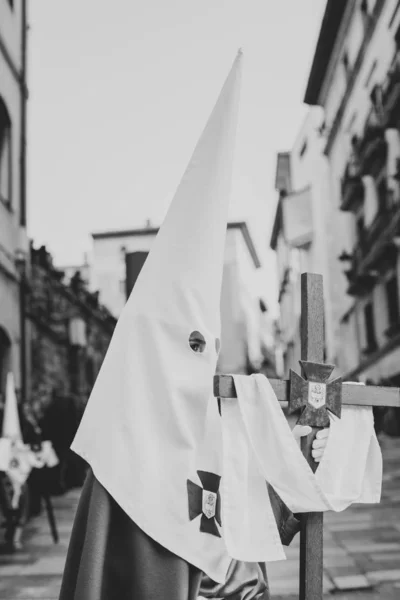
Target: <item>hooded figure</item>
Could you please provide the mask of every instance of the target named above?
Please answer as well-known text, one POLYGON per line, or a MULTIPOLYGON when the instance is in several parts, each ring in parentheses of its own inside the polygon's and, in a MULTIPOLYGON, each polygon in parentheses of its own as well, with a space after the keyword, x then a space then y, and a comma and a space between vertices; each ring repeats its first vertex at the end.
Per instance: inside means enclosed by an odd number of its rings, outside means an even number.
POLYGON ((14 381, 13 372, 7 374, 5 403, 2 430, 2 447, 5 449, 9 459, 4 469, 8 477, 12 484, 13 492, 11 504, 13 509, 17 509, 24 485, 32 468, 32 460, 30 448, 24 444, 23 439, 18 411, 18 405, 14 381))
POLYGON ((6 518, 6 528, 5 539, 9 551, 21 549, 21 537, 24 524, 31 506, 28 500, 28 478, 34 469, 40 469, 45 466, 51 467, 59 462, 49 441, 39 442, 38 431, 33 432, 33 440, 29 440, 29 433, 32 433, 32 426, 22 406, 19 411, 13 375, 10 371, 7 375, 5 404, 2 427, 2 435, 0 439, 0 505, 6 518), (24 443, 24 438, 28 438, 28 443, 24 443))
POLYGON ((32 454, 29 447, 24 444, 21 427, 13 373, 7 373, 5 401, 1 436, 0 441, 0 506, 6 519, 5 541, 8 552, 21 548, 21 538, 23 525, 26 519, 28 506, 26 490, 27 486, 27 480, 32 468, 32 454))
MULTIPOLYGON (((264 567, 256 563, 237 563, 228 555, 223 539, 220 488, 222 469, 222 431, 217 402, 213 395, 213 382, 220 345, 220 298, 238 108, 242 58, 239 52, 204 131, 197 145, 145 264, 121 315, 72 447, 90 466, 75 520, 60 595, 60 600, 105 600, 134 598, 138 600, 196 600, 203 578, 202 596, 219 597, 242 598, 268 598, 264 567)), ((298 528, 298 522, 276 498, 273 503, 284 541, 289 542, 298 528)))

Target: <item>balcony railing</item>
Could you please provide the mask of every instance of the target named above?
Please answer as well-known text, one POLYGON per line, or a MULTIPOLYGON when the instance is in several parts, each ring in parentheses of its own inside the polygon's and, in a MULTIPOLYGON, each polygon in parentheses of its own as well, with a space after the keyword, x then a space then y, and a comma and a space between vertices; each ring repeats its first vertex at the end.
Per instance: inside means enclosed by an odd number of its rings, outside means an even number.
POLYGON ((386 162, 387 154, 387 145, 384 134, 384 129, 381 125, 373 124, 367 124, 362 138, 357 145, 357 152, 360 165, 360 170, 362 175, 368 175, 377 176, 384 166, 386 162))
POLYGON ((383 96, 383 107, 385 118, 385 123, 386 127, 397 127, 400 119, 400 56, 397 57, 393 66, 388 75, 386 86, 383 96))
POLYGON ((350 263, 350 267, 345 273, 349 282, 348 294, 357 296, 365 293, 374 286, 377 277, 381 271, 384 263, 395 263, 397 256, 397 250, 392 242, 394 237, 400 233, 400 204, 396 203, 381 208, 372 224, 363 234, 353 251, 350 263))
POLYGON ((354 274, 350 272, 346 272, 346 275, 349 281, 349 285, 347 289, 347 294, 353 296, 361 296, 366 294, 374 288, 377 278, 377 273, 373 272, 365 274, 354 275, 354 274))
POLYGON ((386 166, 387 156, 387 143, 385 139, 385 129, 370 118, 370 122, 366 125, 362 139, 353 138, 352 143, 352 152, 351 157, 346 167, 341 186, 341 210, 355 212, 364 199, 364 189, 362 181, 362 177, 366 175, 370 175, 376 179, 380 178, 386 166))
POLYGON ((360 168, 354 164, 348 164, 345 171, 341 186, 342 198, 340 209, 343 211, 353 211, 364 201, 364 188, 361 177, 360 168))

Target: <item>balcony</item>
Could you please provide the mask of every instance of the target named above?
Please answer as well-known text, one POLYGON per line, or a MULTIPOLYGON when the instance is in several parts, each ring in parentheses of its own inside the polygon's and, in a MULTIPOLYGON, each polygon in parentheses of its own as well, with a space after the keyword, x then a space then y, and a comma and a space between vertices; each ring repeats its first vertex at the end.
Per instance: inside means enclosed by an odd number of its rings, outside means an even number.
POLYGON ((290 270, 287 266, 284 271, 284 272, 281 283, 279 293, 279 300, 278 298, 279 303, 280 303, 285 293, 290 280, 290 270))
POLYGON ((345 272, 347 279, 348 277, 349 285, 346 293, 352 296, 362 296, 366 294, 372 290, 376 282, 379 273, 373 271, 363 274, 356 274, 351 270, 345 272))
POLYGON ((384 333, 388 339, 391 339, 397 336, 400 332, 400 321, 398 321, 393 323, 388 327, 384 333))
POLYGON ((395 237, 400 235, 400 204, 395 204, 382 207, 371 226, 365 230, 354 249, 349 261, 350 265, 345 274, 349 283, 347 294, 354 296, 362 296, 372 289, 379 274, 384 273, 387 269, 396 265, 398 250, 393 241, 395 237))
POLYGON ((360 206, 364 199, 364 188, 362 180, 363 176, 370 175, 376 180, 380 180, 385 172, 388 152, 387 143, 385 139, 385 129, 379 122, 377 115, 372 110, 364 131, 363 137, 360 139, 354 136, 352 140, 352 150, 350 158, 345 170, 341 185, 341 210, 355 212, 360 206))
POLYGON ((342 211, 355 211, 362 203, 364 199, 364 188, 361 177, 359 166, 353 162, 347 165, 341 185, 341 195, 342 199, 340 207, 342 211))
POLYGON ((383 108, 385 116, 385 123, 386 127, 398 127, 400 119, 400 57, 395 60, 394 64, 388 75, 386 86, 383 95, 383 108))
POLYGON ((359 162, 361 175, 372 175, 373 177, 377 177, 384 167, 386 163, 387 155, 387 145, 384 134, 385 130, 382 125, 373 123, 367 123, 363 137, 357 144, 357 154, 359 162))

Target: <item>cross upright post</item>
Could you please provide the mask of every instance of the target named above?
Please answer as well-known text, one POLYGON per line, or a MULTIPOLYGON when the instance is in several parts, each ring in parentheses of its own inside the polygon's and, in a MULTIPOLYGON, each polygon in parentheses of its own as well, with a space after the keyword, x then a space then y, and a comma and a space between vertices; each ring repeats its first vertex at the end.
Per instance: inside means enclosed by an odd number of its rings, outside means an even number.
MULTIPOLYGON (((323 363, 325 338, 324 331, 324 314, 323 281, 322 276, 305 273, 301 275, 301 360, 317 363, 323 363)), ((300 542, 300 569, 299 596, 300 600, 322 599, 323 585, 323 513, 303 513, 301 517, 300 542)), ((301 441, 303 453, 314 473, 318 465, 313 459, 311 453, 313 441, 319 428, 313 427, 311 433, 301 441)))

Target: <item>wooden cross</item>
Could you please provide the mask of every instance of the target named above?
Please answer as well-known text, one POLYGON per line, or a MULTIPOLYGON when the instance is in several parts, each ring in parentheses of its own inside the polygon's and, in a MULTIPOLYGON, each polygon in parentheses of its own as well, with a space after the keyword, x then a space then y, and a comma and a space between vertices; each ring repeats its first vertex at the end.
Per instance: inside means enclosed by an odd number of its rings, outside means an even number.
MULTIPOLYGON (((318 465, 313 459, 311 453, 313 441, 320 428, 329 425, 328 410, 340 417, 341 404, 388 407, 400 407, 400 388, 361 386, 343 383, 338 379, 331 382, 327 381, 334 367, 323 364, 324 354, 324 317, 323 280, 321 275, 305 273, 301 275, 301 364, 304 379, 292 371, 289 380, 270 379, 270 382, 281 405, 289 405, 290 412, 303 409, 298 422, 312 427, 312 432, 306 437, 302 438, 301 449, 314 473, 318 465)), ((321 600, 323 596, 323 513, 304 513, 301 517, 300 544, 300 567, 299 600, 321 600)), ((233 376, 217 375, 214 379, 214 395, 219 398, 237 398, 233 376)))

